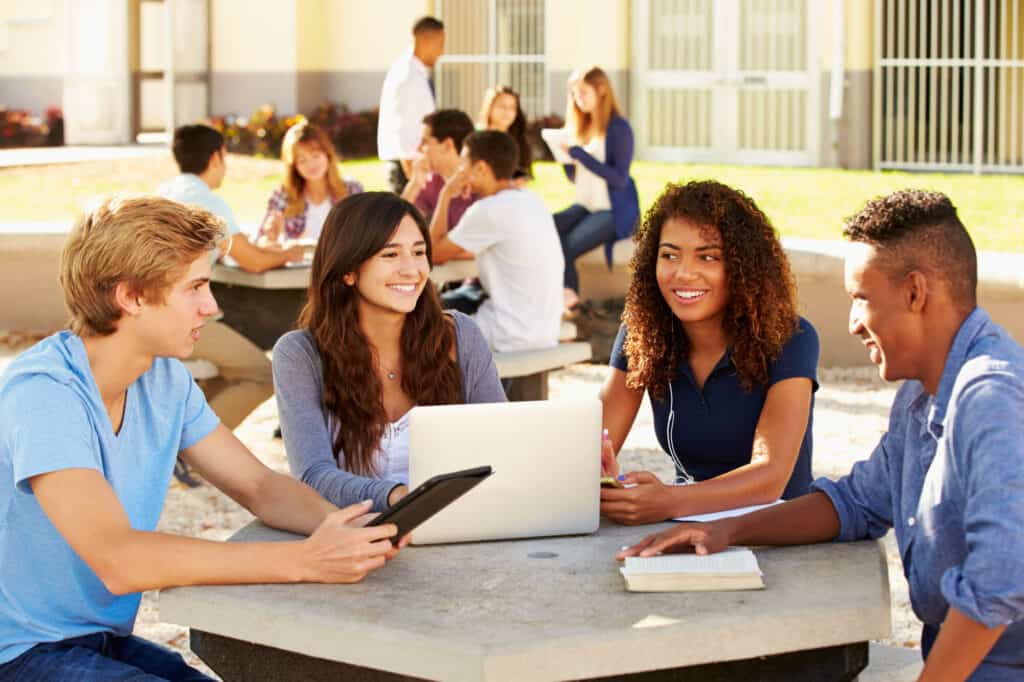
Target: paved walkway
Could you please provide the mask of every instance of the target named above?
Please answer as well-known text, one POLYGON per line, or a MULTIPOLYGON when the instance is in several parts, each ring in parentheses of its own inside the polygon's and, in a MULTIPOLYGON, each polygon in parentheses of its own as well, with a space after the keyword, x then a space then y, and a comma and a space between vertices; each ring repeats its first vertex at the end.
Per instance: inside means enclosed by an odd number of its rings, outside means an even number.
POLYGON ((0 169, 23 166, 65 164, 98 161, 155 157, 165 155, 169 152, 166 145, 96 146, 32 147, 0 150, 0 169))

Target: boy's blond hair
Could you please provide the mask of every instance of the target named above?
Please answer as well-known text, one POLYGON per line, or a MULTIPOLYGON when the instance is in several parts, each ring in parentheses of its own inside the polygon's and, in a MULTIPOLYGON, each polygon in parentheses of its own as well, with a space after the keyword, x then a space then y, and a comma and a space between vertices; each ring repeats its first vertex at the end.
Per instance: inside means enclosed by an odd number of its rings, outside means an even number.
POLYGON ((214 249, 224 234, 223 221, 205 210, 154 196, 120 196, 106 199, 83 216, 70 233, 63 249, 60 267, 60 280, 70 317, 69 328, 81 336, 113 334, 122 312, 115 299, 115 289, 118 283, 126 282, 133 293, 152 303, 162 303, 170 286, 197 257, 214 249))

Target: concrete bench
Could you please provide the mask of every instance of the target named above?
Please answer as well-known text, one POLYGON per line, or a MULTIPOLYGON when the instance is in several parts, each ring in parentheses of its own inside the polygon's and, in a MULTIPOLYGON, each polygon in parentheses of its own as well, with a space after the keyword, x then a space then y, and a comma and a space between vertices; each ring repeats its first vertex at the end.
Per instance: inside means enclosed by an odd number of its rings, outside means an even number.
POLYGON ((500 378, 513 380, 506 391, 509 401, 544 400, 548 399, 548 373, 574 363, 589 361, 593 353, 590 344, 585 342, 565 341, 554 347, 545 349, 493 353, 500 378))

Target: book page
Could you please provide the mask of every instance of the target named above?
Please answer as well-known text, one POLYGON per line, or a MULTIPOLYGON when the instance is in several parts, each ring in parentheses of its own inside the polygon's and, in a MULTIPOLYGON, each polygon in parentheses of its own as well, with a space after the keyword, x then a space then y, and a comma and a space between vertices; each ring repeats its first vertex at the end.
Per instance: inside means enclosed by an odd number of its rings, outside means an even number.
POLYGON ((735 574, 761 574, 754 554, 750 549, 734 547, 720 553, 709 555, 683 554, 668 554, 651 557, 627 557, 622 572, 632 574, 660 573, 735 574))
POLYGON ((570 144, 569 132, 563 128, 546 128, 541 130, 541 136, 551 151, 556 162, 563 164, 571 164, 575 162, 562 147, 563 144, 568 145, 570 144))
POLYGON ((684 522, 708 522, 720 519, 738 516, 776 505, 782 503, 784 500, 777 500, 770 503, 759 505, 754 505, 715 512, 674 518, 673 521, 684 522))

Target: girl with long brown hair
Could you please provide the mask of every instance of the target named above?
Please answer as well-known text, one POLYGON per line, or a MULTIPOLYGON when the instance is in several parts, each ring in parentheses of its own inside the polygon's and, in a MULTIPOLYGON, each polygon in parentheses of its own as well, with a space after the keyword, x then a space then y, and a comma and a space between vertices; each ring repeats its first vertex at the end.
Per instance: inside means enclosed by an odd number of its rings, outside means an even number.
POLYGON ((576 187, 574 203, 554 216, 562 245, 565 262, 563 299, 566 310, 571 311, 579 301, 579 282, 575 261, 579 256, 603 244, 607 261, 610 268, 614 243, 633 234, 639 215, 639 203, 636 185, 629 173, 634 144, 632 128, 620 112, 610 80, 605 72, 595 65, 575 70, 570 77, 566 124, 572 143, 565 149, 574 162, 563 166, 565 174, 576 187))
POLYGON ((519 161, 514 179, 522 183, 533 179, 533 157, 531 145, 527 136, 527 125, 526 118, 521 106, 519 94, 509 86, 501 85, 487 89, 485 93, 482 107, 477 122, 477 128, 484 130, 496 130, 507 133, 515 139, 519 148, 519 161))
POLYGON ((505 398, 488 345, 470 317, 442 311, 437 291, 428 277, 432 261, 430 237, 422 216, 410 203, 389 192, 369 192, 348 197, 330 211, 315 251, 307 302, 299 318, 299 329, 282 336, 273 350, 273 372, 282 433, 292 473, 337 506, 371 498, 378 512, 405 496, 408 482, 408 449, 407 412, 415 405, 502 402, 505 398))
POLYGON ((668 186, 648 212, 636 237, 633 271, 622 324, 612 352, 611 370, 601 393, 609 439, 603 464, 607 474, 618 475, 615 456, 633 425, 645 392, 649 393, 657 439, 675 465, 677 486, 665 486, 651 472, 633 472, 619 478, 634 488, 602 490, 602 514, 623 523, 636 524, 787 499, 806 493, 811 482, 812 414, 819 346, 814 326, 798 315, 795 285, 786 255, 768 217, 744 193, 711 180, 668 186))
POLYGON ((286 170, 284 183, 272 193, 258 236, 264 241, 272 243, 287 239, 317 240, 326 217, 332 206, 348 195, 362 192, 364 187, 358 182, 341 176, 338 169, 338 157, 327 133, 317 125, 303 120, 289 128, 284 137, 281 154, 286 170))

